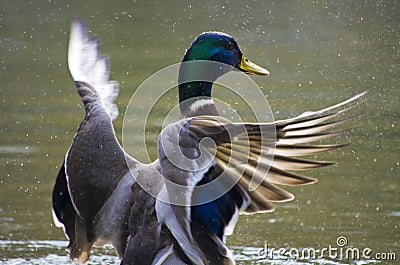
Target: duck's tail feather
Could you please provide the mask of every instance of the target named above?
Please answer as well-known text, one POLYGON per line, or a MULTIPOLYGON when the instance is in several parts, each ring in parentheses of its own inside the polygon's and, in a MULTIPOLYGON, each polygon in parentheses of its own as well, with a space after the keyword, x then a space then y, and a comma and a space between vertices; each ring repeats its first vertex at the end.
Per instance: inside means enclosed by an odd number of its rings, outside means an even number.
POLYGON ((117 81, 110 81, 109 61, 108 57, 99 53, 100 41, 96 38, 89 34, 89 32, 84 22, 76 18, 72 23, 68 53, 68 62, 69 70, 74 81, 78 81, 85 82, 96 88, 97 92, 104 103, 108 113, 114 121, 118 116, 118 110, 117 106, 114 102, 118 96, 119 90, 119 85, 117 81))

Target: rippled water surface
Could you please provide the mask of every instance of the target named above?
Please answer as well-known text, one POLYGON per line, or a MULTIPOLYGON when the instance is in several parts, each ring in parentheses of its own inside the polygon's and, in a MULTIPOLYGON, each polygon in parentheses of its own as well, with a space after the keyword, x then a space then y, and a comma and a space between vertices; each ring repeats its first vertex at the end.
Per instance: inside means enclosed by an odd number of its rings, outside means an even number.
MULTIPOLYGON (((400 22, 399 5, 396 1, 222 1, 170 2, 162 1, 26 1, 18 0, 0 2, 0 264, 69 264, 65 249, 67 243, 61 229, 52 224, 50 196, 55 177, 83 114, 81 104, 67 70, 66 54, 70 21, 77 16, 85 20, 90 28, 102 41, 102 51, 110 56, 112 65, 111 77, 120 82, 120 95, 117 100, 121 116, 115 123, 117 134, 120 140, 124 110, 135 88, 149 76, 164 67, 180 61, 186 49, 197 35, 206 30, 224 31, 235 37, 246 56, 271 71, 271 77, 253 77, 266 96, 276 118, 280 119, 290 117, 308 110, 315 110, 338 102, 368 89, 367 101, 356 110, 364 114, 350 124, 355 128, 336 140, 340 142, 351 141, 351 146, 320 156, 320 159, 339 161, 337 165, 308 173, 320 180, 316 185, 289 188, 297 196, 294 201, 276 205, 276 212, 254 216, 241 216, 233 236, 228 238, 228 244, 233 247, 238 264, 366 264, 374 262, 368 258, 344 259, 327 255, 314 259, 288 259, 288 255, 263 256, 265 247, 294 249, 338 247, 337 237, 344 237, 348 243, 341 248, 371 249, 373 253, 395 253, 400 260, 399 131, 400 22)), ((118 264, 113 249, 94 250, 90 264, 118 264)), ((149 124, 149 148, 154 158, 155 142, 163 112, 154 111, 154 123, 149 124)), ((229 101, 235 106, 236 98, 228 98, 221 89, 214 95, 229 101)), ((170 109, 178 100, 172 92, 166 106, 170 109)), ((135 147, 127 147, 133 156, 135 147)))

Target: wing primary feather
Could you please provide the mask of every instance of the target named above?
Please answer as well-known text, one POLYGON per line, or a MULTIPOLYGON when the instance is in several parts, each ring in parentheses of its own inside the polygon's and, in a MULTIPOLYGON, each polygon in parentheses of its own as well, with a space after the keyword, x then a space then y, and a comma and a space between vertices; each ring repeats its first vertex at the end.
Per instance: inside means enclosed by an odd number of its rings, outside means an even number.
POLYGON ((311 155, 331 150, 343 147, 350 145, 349 143, 345 143, 343 144, 321 145, 290 145, 280 144, 276 145, 275 154, 277 155, 293 157, 296 156, 302 156, 311 155))
POLYGON ((276 125, 281 126, 283 127, 282 131, 299 128, 314 126, 314 125, 319 124, 325 121, 338 115, 338 113, 332 113, 330 114, 326 114, 322 116, 318 117, 312 117, 305 119, 306 118, 301 118, 288 121, 284 120, 285 121, 278 121, 276 125))
POLYGON ((95 37, 90 34, 84 22, 76 18, 72 23, 68 51, 68 63, 69 71, 74 81, 79 81, 87 83, 94 87, 102 100, 113 121, 118 117, 118 107, 114 102, 118 96, 119 92, 119 86, 118 82, 109 80, 110 74, 110 67, 109 58, 105 55, 100 53, 100 41, 95 37))
POLYGON ((326 123, 314 125, 313 126, 303 127, 292 129, 287 129, 286 127, 281 131, 285 132, 285 137, 288 136, 297 136, 314 134, 320 132, 327 130, 333 127, 346 122, 349 119, 344 119, 342 120, 334 121, 326 123))
POLYGON ((313 168, 323 167, 335 164, 335 162, 321 161, 316 161, 283 156, 279 155, 271 156, 273 155, 261 155, 257 153, 253 153, 250 148, 248 153, 244 152, 233 152, 229 149, 218 145, 217 150, 218 152, 222 152, 225 156, 229 156, 238 160, 244 163, 250 163, 255 164, 259 167, 269 168, 270 166, 274 166, 281 169, 286 170, 305 170, 313 168))
POLYGON ((236 166, 227 165, 225 158, 228 156, 223 156, 219 157, 220 153, 217 153, 216 159, 217 163, 223 170, 227 170, 228 174, 239 180, 239 183, 244 186, 245 190, 249 190, 250 196, 256 198, 260 203, 260 200, 273 201, 284 201, 291 200, 295 197, 286 191, 266 181, 266 175, 261 171, 252 170, 248 168, 249 164, 233 163, 236 166), (251 185, 251 181, 253 178, 257 179, 262 184, 258 188, 253 191, 250 191, 251 185))
POLYGON ((271 183, 290 186, 305 185, 312 184, 318 181, 317 180, 317 179, 310 177, 287 171, 285 171, 275 167, 271 167, 269 170, 268 175, 268 179, 271 183))
POLYGON ((280 139, 276 140, 278 144, 289 145, 299 144, 313 142, 327 139, 340 135, 344 133, 344 131, 334 131, 336 132, 324 133, 314 134, 310 135, 300 136, 290 136, 280 139))

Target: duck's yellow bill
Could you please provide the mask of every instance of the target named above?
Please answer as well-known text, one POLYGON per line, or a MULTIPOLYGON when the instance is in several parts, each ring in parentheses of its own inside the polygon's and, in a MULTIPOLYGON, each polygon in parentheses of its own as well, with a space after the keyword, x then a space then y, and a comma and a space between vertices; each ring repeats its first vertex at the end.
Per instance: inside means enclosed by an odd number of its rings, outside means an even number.
POLYGON ((270 72, 266 69, 253 63, 246 58, 245 57, 243 54, 242 57, 240 67, 239 67, 241 71, 243 71, 248 74, 253 74, 258 75, 269 76, 270 74, 270 72))

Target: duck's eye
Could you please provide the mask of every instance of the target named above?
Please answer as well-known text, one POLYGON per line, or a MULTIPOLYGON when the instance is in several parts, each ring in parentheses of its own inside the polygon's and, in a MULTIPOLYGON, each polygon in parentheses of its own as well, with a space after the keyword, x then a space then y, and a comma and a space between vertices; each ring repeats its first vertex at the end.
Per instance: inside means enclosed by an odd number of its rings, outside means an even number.
POLYGON ((232 42, 227 42, 225 46, 226 49, 231 50, 235 47, 234 46, 232 42))

